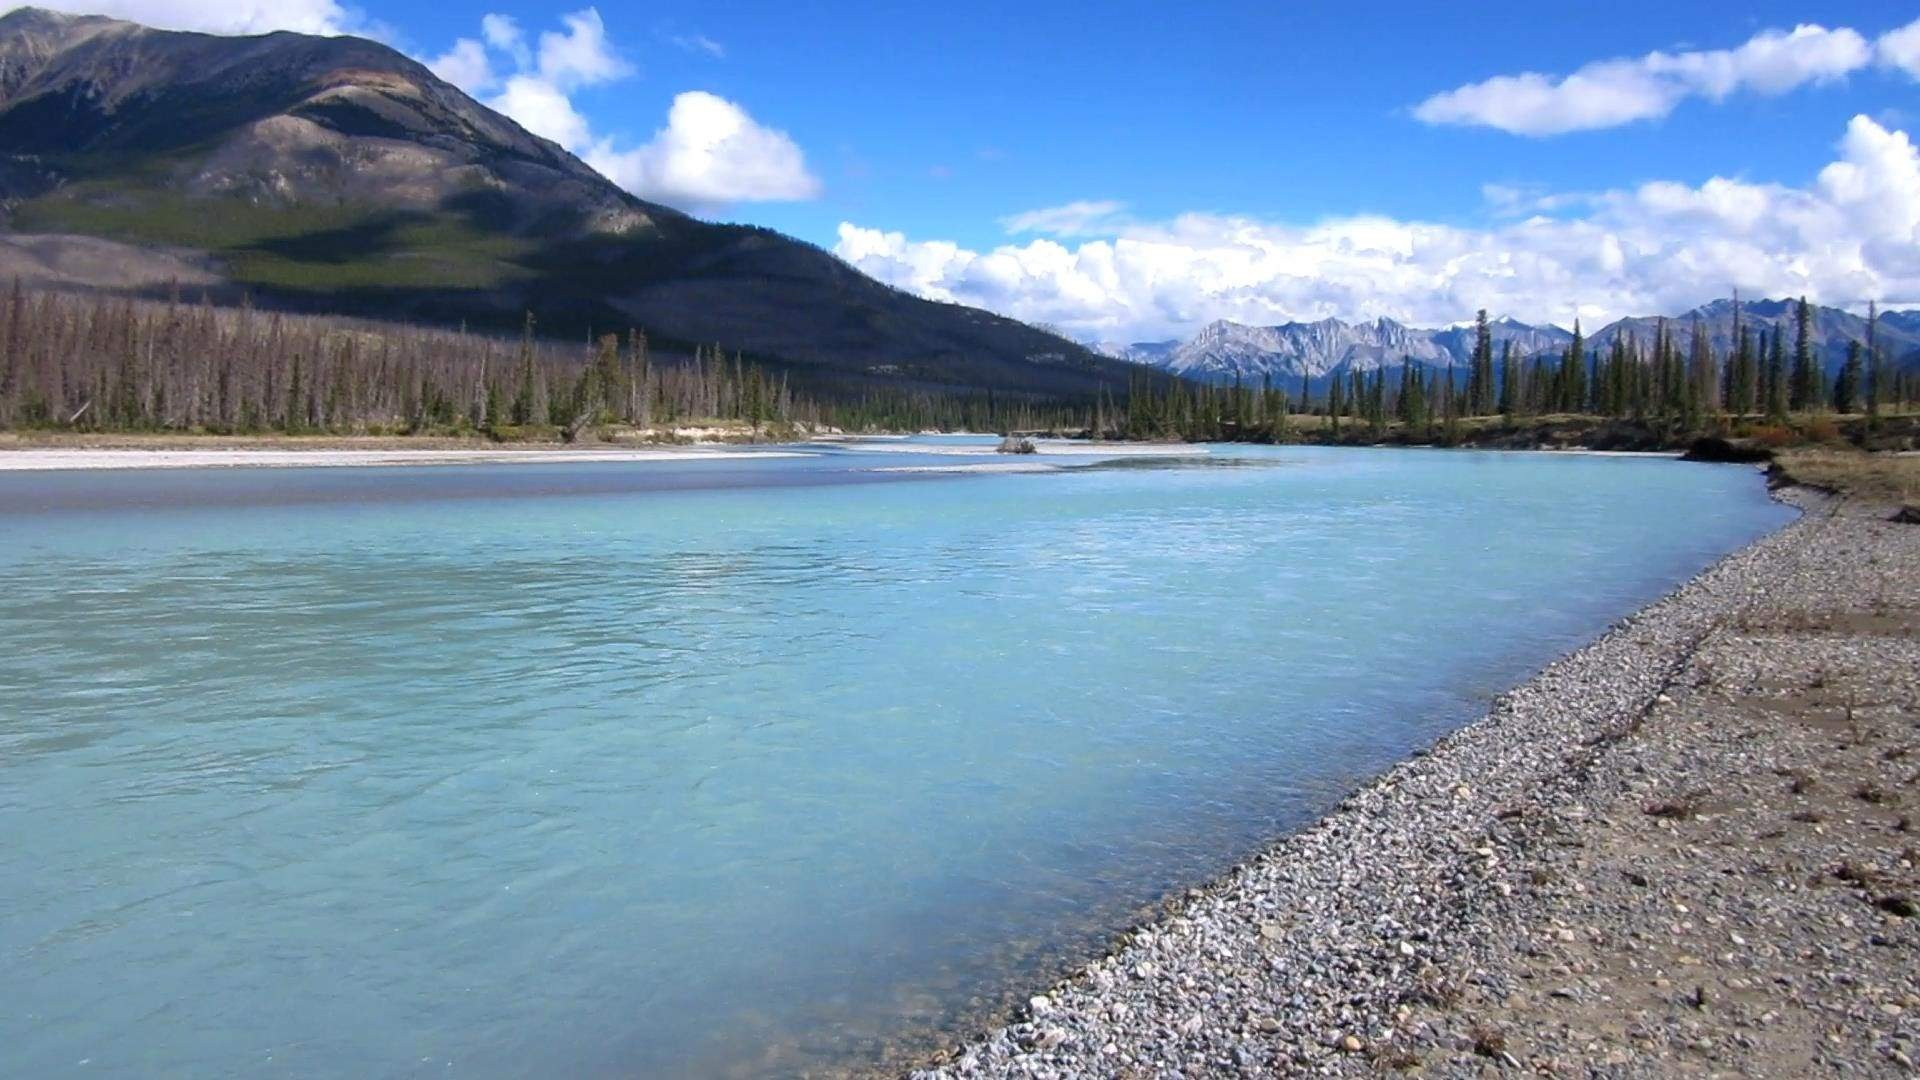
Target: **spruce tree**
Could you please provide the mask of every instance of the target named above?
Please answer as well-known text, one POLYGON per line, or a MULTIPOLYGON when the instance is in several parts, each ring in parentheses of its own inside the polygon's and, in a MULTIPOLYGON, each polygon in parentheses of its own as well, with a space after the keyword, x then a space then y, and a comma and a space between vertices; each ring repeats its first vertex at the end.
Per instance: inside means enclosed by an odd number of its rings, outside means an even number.
POLYGON ((1796 330, 1791 391, 1789 397, 1789 407, 1796 412, 1809 411, 1819 404, 1820 377, 1813 360, 1811 345, 1811 311, 1807 299, 1803 295, 1797 302, 1795 312, 1796 330))
POLYGON ((1513 353, 1513 342, 1511 337, 1503 343, 1499 374, 1498 413, 1511 418, 1517 411, 1516 393, 1518 378, 1518 365, 1513 353))
POLYGON ((535 411, 534 317, 530 310, 525 315, 519 359, 519 377, 518 388, 510 410, 511 422, 516 426, 526 426, 533 422, 535 411))
POLYGON ((1486 309, 1477 310, 1475 328, 1475 342, 1472 353, 1467 395, 1467 412, 1476 415, 1484 415, 1493 411, 1492 368, 1492 338, 1486 309))
POLYGON ((1767 416, 1777 422, 1786 420, 1790 403, 1789 378, 1784 349, 1785 329, 1777 325, 1773 333, 1768 358, 1766 383, 1767 387, 1766 406, 1767 416))
POLYGON ((1849 341, 1845 361, 1835 381, 1832 404, 1834 411, 1843 414, 1852 414, 1858 406, 1861 384, 1861 350, 1859 341, 1849 341))
POLYGON ((1729 411, 1738 416, 1754 412, 1756 395, 1756 373, 1752 339, 1749 327, 1740 325, 1738 332, 1733 362, 1730 366, 1732 383, 1729 411))
POLYGON ((1870 301, 1865 356, 1865 386, 1866 410, 1870 428, 1877 425, 1883 389, 1883 373, 1877 337, 1877 302, 1870 301))

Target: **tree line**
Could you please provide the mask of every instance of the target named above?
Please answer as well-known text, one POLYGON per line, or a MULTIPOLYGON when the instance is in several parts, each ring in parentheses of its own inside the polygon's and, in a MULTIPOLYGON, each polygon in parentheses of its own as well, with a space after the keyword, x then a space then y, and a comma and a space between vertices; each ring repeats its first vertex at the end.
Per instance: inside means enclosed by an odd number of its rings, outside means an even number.
POLYGON ((1825 410, 1848 413, 1908 408, 1920 397, 1920 378, 1896 368, 1876 341, 1877 310, 1835 377, 1828 380, 1813 353, 1809 304, 1799 301, 1791 327, 1736 320, 1731 347, 1716 351, 1702 325, 1658 322, 1649 341, 1621 334, 1604 350, 1590 349, 1578 325, 1562 353, 1522 358, 1506 342, 1497 358, 1486 312, 1478 313, 1473 352, 1464 366, 1404 362, 1397 370, 1351 370, 1290 389, 1271 382, 1225 386, 1174 379, 1142 369, 1127 385, 1073 400, 987 390, 796 380, 794 372, 704 345, 687 354, 655 355, 640 329, 569 344, 542 339, 530 315, 517 338, 381 322, 189 303, 30 290, 15 282, 0 307, 0 427, 129 432, 451 434, 570 438, 606 426, 656 429, 718 420, 780 435, 802 425, 853 431, 1084 431, 1113 438, 1284 441, 1298 437, 1301 416, 1317 416, 1316 430, 1383 432, 1391 426, 1445 440, 1466 418, 1580 413, 1638 420, 1690 432, 1733 417, 1771 417, 1825 410))
POLYGON ((1604 351, 1590 348, 1576 320, 1571 341, 1558 355, 1518 356, 1508 340, 1497 357, 1486 311, 1477 313, 1474 346, 1466 365, 1433 365, 1406 356, 1396 371, 1351 369, 1325 379, 1321 395, 1304 374, 1294 395, 1266 380, 1256 389, 1237 379, 1230 387, 1177 383, 1159 390, 1137 381, 1121 408, 1091 409, 1091 430, 1131 438, 1286 441, 1299 427, 1294 417, 1318 415, 1317 427, 1339 436, 1343 425, 1380 434, 1394 425, 1443 440, 1468 418, 1498 416, 1521 420, 1555 414, 1579 414, 1643 422, 1689 433, 1742 417, 1784 422, 1791 413, 1865 413, 1870 421, 1889 409, 1910 410, 1920 399, 1920 374, 1896 367, 1877 339, 1878 310, 1870 310, 1865 341, 1849 342, 1845 362, 1830 380, 1813 352, 1811 307, 1803 297, 1795 304, 1793 324, 1757 325, 1736 313, 1730 348, 1717 351, 1698 320, 1685 325, 1659 320, 1649 340, 1619 334, 1604 351))
POLYGON ((96 432, 200 432, 222 434, 481 434, 499 437, 574 438, 587 429, 610 426, 650 429, 729 421, 776 433, 802 425, 858 430, 1055 428, 1085 422, 1080 402, 1055 402, 1031 396, 866 386, 799 387, 791 372, 730 355, 717 345, 657 356, 640 329, 569 344, 542 339, 531 315, 518 338, 346 318, 261 311, 250 308, 25 289, 16 281, 0 306, 0 429, 61 429, 96 432))
POLYGON ((689 363, 654 363, 644 333, 608 334, 573 348, 538 339, 530 317, 519 340, 445 330, 235 308, 28 290, 15 283, 0 309, 0 427, 54 427, 102 431, 202 431, 215 433, 438 432, 543 427, 574 433, 589 423, 615 422, 644 426, 687 418, 735 418, 770 424, 806 415, 810 407, 779 377, 713 349, 701 349, 689 363))

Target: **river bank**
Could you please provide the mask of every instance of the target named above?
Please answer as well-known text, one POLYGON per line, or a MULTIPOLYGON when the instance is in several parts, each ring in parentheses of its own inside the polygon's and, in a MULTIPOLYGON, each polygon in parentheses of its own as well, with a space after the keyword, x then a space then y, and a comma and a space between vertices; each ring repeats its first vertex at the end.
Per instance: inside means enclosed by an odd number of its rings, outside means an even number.
POLYGON ((1034 997, 1015 1022, 941 1055, 919 1077, 1365 1074, 1422 1067, 1448 1076, 1515 1067, 1558 1075, 1910 1075, 1920 1049, 1920 935, 1912 811, 1920 753, 1920 528, 1890 521, 1891 504, 1791 488, 1782 495, 1806 511, 1799 521, 1737 553, 1497 700, 1488 716, 1371 782, 1327 816, 1203 889, 1193 890, 1078 974, 1034 997))
POLYGON ((130 470, 224 468, 348 468, 435 465, 457 465, 667 462, 734 459, 749 454, 760 457, 800 457, 795 451, 752 450, 716 445, 673 448, 506 448, 502 447, 353 449, 320 447, 295 449, 256 447, 201 449, 57 448, 0 451, 0 473, 78 470, 130 470))

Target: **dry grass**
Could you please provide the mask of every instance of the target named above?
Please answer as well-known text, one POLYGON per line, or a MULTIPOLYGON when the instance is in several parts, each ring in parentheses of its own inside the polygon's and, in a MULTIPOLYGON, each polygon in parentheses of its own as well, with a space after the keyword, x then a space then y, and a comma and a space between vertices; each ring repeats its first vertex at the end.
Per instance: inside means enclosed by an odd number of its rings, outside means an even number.
POLYGON ((1807 449, 1782 452, 1776 458, 1778 465, 1793 482, 1826 488, 1848 496, 1913 505, 1920 504, 1920 453, 1868 453, 1860 451, 1831 449, 1807 449))

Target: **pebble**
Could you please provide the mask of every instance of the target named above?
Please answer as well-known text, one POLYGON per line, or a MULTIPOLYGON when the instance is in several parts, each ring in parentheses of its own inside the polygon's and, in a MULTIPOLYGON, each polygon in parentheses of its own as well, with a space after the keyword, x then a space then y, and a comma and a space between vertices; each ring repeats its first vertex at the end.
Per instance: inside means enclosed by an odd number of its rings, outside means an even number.
MULTIPOLYGON (((1920 888, 1910 877, 1874 893, 1830 878, 1811 888, 1795 869, 1764 865, 1747 845, 1759 831, 1717 803, 1693 818, 1649 819, 1643 807, 1670 800, 1712 798, 1702 762, 1750 755, 1731 782, 1765 784, 1782 803, 1770 826, 1800 808, 1764 747, 1731 742, 1664 756, 1622 738, 1640 724, 1680 724, 1726 695, 1764 692, 1781 658, 1766 647, 1721 648, 1763 598, 1789 618, 1846 594, 1860 567, 1879 566, 1877 584, 1920 607, 1920 528, 1850 525, 1819 495, 1788 491, 1806 514, 1503 695, 1489 714, 1350 795, 1337 810, 1177 902, 1100 966, 1028 1000, 1030 1022, 984 1033, 915 1075, 923 1080, 1068 1076, 1367 1075, 1403 1049, 1435 1075, 1478 1075, 1504 1066, 1517 1072, 1658 1075, 1709 1068, 1730 1074, 1767 1070, 1766 1039, 1821 1040, 1821 1072, 1912 1069, 1913 1008, 1900 1000, 1920 962, 1916 927, 1873 907, 1881 897, 1920 888), (1598 840, 1637 832, 1650 847, 1623 870, 1598 840)), ((1883 791, 1902 791, 1915 761, 1889 761, 1883 791)), ((1790 842, 1833 844, 1835 837, 1801 827, 1790 842)), ((1854 800, 1827 822, 1865 818, 1865 805, 1854 800)), ((1901 808, 1874 809, 1890 823, 1901 808)))

